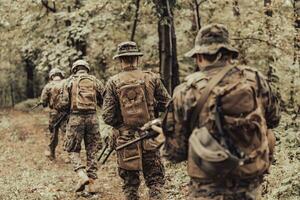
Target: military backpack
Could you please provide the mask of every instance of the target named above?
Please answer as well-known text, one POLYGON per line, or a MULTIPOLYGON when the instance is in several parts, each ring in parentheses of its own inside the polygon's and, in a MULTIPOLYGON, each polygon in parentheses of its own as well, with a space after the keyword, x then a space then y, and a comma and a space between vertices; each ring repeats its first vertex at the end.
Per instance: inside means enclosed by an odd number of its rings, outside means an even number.
POLYGON ((267 127, 264 115, 265 108, 262 96, 265 92, 266 85, 262 81, 262 76, 256 71, 247 67, 243 67, 227 66, 216 75, 209 78, 204 75, 198 77, 198 80, 192 81, 192 85, 196 87, 197 95, 200 96, 192 116, 191 125, 192 134, 189 140, 189 162, 189 174, 197 176, 196 165, 209 176, 217 178, 230 175, 242 178, 254 177, 262 174, 266 172, 270 165, 269 153, 273 151, 274 145, 273 138, 273 134, 267 127))

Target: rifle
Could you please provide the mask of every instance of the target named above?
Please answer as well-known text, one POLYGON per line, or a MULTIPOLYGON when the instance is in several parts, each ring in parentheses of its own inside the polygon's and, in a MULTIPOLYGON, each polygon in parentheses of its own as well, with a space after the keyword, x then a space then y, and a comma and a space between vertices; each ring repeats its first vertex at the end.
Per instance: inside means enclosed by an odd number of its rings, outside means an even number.
POLYGON ((161 134, 162 134, 162 129, 158 126, 161 124, 161 120, 160 119, 156 119, 147 123, 142 127, 140 129, 141 131, 145 131, 145 133, 140 136, 140 137, 133 140, 129 142, 119 146, 116 149, 116 151, 120 150, 129 146, 135 143, 143 140, 146 139, 154 138, 161 134), (151 131, 152 130, 154 131, 151 131))
POLYGON ((42 102, 38 102, 36 105, 31 108, 31 111, 35 110, 36 108, 44 104, 42 102))
MULTIPOLYGON (((107 137, 103 140, 105 141, 105 146, 102 151, 100 155, 97 160, 99 162, 108 148, 109 148, 109 137, 107 137)), ((103 161, 102 160, 102 165, 106 163, 107 160, 111 154, 111 153, 115 150, 111 148, 108 153, 105 157, 103 161)))
MULTIPOLYGON (((120 146, 119 146, 115 149, 110 149, 108 153, 105 157, 103 161, 102 160, 102 165, 106 163, 107 159, 109 158, 111 154, 114 150, 118 151, 135 143, 143 140, 146 139, 157 137, 158 135, 162 135, 162 129, 158 126, 161 124, 161 120, 159 119, 155 119, 145 124, 143 127, 139 128, 140 131, 144 131, 145 133, 140 136, 140 137, 133 140, 120 146), (155 131, 150 131, 150 130, 154 130, 155 131)), ((106 144, 99 157, 98 156, 98 161, 100 161, 100 160, 109 146, 108 142, 106 140, 106 144)))
POLYGON ((69 114, 68 112, 64 112, 62 116, 57 120, 53 126, 53 128, 55 128, 59 126, 62 121, 64 121, 69 114))

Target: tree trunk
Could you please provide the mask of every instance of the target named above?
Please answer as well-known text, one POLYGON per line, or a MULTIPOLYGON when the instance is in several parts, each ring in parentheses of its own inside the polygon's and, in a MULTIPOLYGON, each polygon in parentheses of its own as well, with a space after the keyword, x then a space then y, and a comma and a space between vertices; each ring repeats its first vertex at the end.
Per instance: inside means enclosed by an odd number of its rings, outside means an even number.
MULTIPOLYGON (((236 41, 238 49, 240 53, 239 60, 241 64, 247 65, 248 62, 246 58, 246 54, 244 46, 244 40, 238 40, 236 41)), ((234 17, 236 17, 238 24, 239 27, 243 26, 241 24, 240 14, 241 16, 239 5, 239 0, 234 0, 232 4, 232 9, 234 17)), ((241 38, 241 29, 238 29, 236 32, 236 34, 237 38, 241 38)))
POLYGON ((159 41, 159 46, 160 68, 160 73, 164 83, 169 93, 172 94, 173 90, 179 83, 179 67, 177 58, 176 39, 175 29, 174 25, 172 8, 174 7, 175 2, 170 6, 170 0, 154 0, 157 10, 159 17, 158 27, 159 41))
POLYGON ((300 0, 294 0, 294 11, 295 21, 294 25, 295 29, 294 46, 294 50, 293 63, 296 64, 298 63, 300 66, 300 0))
POLYGON ((33 98, 35 97, 34 92, 34 72, 35 66, 33 62, 31 60, 27 59, 26 61, 25 59, 25 69, 27 78, 26 81, 27 79, 26 86, 26 97, 29 98, 33 98))
POLYGON ((12 107, 14 107, 15 103, 14 90, 14 86, 13 82, 10 83, 10 87, 11 101, 12 107))
POLYGON ((137 18, 139 18, 139 14, 140 0, 136 0, 136 4, 135 2, 136 7, 135 16, 133 25, 130 39, 132 41, 134 41, 135 34, 137 25, 139 19, 137 18))
POLYGON ((197 29, 198 32, 201 28, 201 19, 199 9, 200 3, 198 3, 198 0, 194 0, 194 16, 197 29))

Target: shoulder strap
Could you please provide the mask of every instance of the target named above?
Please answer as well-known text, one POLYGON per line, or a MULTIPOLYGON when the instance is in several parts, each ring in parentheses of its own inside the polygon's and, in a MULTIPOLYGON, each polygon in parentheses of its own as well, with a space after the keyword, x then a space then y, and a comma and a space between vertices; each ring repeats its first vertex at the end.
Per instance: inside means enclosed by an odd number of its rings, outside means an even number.
POLYGON ((219 73, 214 76, 208 81, 207 85, 203 91, 203 92, 200 99, 198 100, 196 108, 192 114, 192 116, 190 126, 190 130, 193 130, 197 122, 199 114, 201 113, 203 106, 207 100, 212 90, 224 77, 227 73, 228 72, 236 66, 234 65, 229 65, 225 67, 219 72, 219 73))

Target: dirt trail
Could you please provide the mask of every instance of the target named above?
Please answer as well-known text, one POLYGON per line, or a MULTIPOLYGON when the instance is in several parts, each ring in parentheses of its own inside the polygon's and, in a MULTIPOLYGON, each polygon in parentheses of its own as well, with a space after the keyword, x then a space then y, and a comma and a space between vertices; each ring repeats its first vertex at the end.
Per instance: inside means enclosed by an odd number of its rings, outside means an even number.
MULTIPOLYGON (((59 146, 57 152, 57 159, 54 163, 48 160, 44 157, 44 150, 46 149, 47 141, 46 135, 47 131, 48 121, 47 113, 39 112, 30 113, 17 111, 0 110, 0 200, 62 200, 87 199, 83 197, 80 197, 73 192, 77 181, 76 175, 72 170, 71 165, 64 162, 67 157, 66 153, 62 150, 62 139, 60 138, 59 146)), ((266 180, 262 188, 262 197, 258 200, 296 200, 300 199, 300 186, 299 182, 300 170, 300 147, 299 133, 300 121, 292 121, 291 116, 284 113, 281 124, 275 131, 277 136, 276 159, 275 166, 272 166, 270 175, 266 176, 266 180)), ((100 194, 88 199, 118 200, 122 199, 121 180, 117 174, 117 169, 114 155, 108 161, 105 166, 99 166, 97 186, 100 194)), ((189 179, 186 175, 186 168, 185 164, 171 165, 167 162, 164 162, 166 167, 166 176, 165 195, 167 200, 184 200, 187 193, 187 184, 189 179)), ((140 189, 141 199, 147 199, 147 190, 143 184, 140 189)), ((82 156, 84 159, 84 150, 82 156)))
MULTIPOLYGON (((61 199, 65 200, 70 199, 86 199, 73 193, 76 182, 76 175, 72 170, 71 165, 64 162, 68 155, 62 149, 62 137, 59 141, 59 146, 57 150, 57 160, 54 162, 47 160, 44 155, 47 143, 47 114, 36 112, 30 114, 18 111, 0 111, 0 200, 10 200, 19 199, 17 200, 33 199, 54 200, 61 199)), ((97 187, 100 194, 89 199, 117 200, 122 199, 121 180, 118 176, 116 167, 115 156, 112 156, 105 166, 100 167, 98 172, 99 178, 97 182, 97 187)), ((186 177, 180 168, 183 166, 178 167, 174 166, 171 174, 167 174, 168 184, 165 186, 168 193, 167 199, 182 199, 179 189, 180 182, 186 177), (173 176, 177 173, 176 178, 173 176)), ((146 199, 147 190, 143 184, 140 190, 142 199, 146 199)), ((83 150, 82 157, 85 157, 83 150)))

